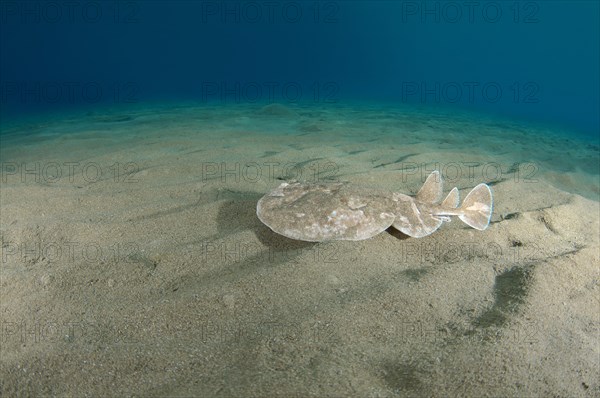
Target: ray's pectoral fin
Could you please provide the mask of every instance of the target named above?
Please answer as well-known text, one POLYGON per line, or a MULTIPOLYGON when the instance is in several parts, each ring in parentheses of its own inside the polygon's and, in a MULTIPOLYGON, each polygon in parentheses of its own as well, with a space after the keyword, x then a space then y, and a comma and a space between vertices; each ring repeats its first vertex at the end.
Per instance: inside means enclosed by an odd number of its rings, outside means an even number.
POLYGON ((418 203, 412 200, 409 202, 399 202, 397 208, 396 217, 392 226, 396 229, 409 236, 416 238, 420 238, 429 235, 437 230, 442 224, 444 220, 439 217, 435 217, 428 212, 420 209, 418 203))
MULTIPOLYGON (((396 218, 392 226, 408 236, 419 238, 429 235, 437 230, 447 218, 432 215, 431 212, 426 209, 427 205, 440 203, 443 193, 443 180, 439 171, 435 170, 428 177, 414 199, 405 195, 397 194, 394 195, 396 203, 396 218)), ((453 190, 444 201, 444 203, 453 203, 458 201, 458 191, 453 190)))

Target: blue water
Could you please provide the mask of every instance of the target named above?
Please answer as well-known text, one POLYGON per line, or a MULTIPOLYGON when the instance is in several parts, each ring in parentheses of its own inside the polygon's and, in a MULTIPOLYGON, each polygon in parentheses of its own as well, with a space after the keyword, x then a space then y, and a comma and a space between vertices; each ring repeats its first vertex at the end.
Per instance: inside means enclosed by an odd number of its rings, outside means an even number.
POLYGON ((3 120, 39 113, 167 101, 189 101, 228 103, 261 102, 311 102, 325 105, 339 102, 406 103, 435 107, 457 107, 558 126, 596 138, 600 130, 599 107, 600 2, 592 1, 497 2, 343 1, 321 2, 222 2, 208 1, 56 2, 0 2, 0 82, 3 120))
POLYGON ((600 212, 600 1, 250 1, 67 0, 35 1, 0 0, 0 397, 41 396, 363 397, 600 396, 598 369, 598 236, 600 212), (424 238, 409 237, 394 226, 364 241, 306 242, 287 238, 290 230, 372 230, 392 215, 398 223, 435 218, 442 214, 492 214, 486 230, 473 229, 456 218, 424 238), (434 169, 436 191, 459 189, 460 207, 449 209, 419 191, 434 169), (284 217, 261 223, 258 201, 268 193, 281 202, 284 217), (346 182, 340 190, 318 185, 282 198, 276 189, 292 179, 308 184, 346 182), (394 193, 418 196, 412 202, 394 193))

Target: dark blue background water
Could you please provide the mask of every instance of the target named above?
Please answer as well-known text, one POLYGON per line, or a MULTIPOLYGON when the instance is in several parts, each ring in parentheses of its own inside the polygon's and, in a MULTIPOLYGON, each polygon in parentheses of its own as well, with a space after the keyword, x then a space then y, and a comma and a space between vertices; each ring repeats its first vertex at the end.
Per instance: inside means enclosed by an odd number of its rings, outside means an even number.
POLYGON ((1 0, 0 71, 3 119, 29 112, 136 103, 187 100, 223 103, 249 102, 302 102, 315 103, 395 101, 430 106, 459 106, 564 126, 596 136, 600 130, 599 105, 600 10, 598 1, 471 2, 401 1, 265 2, 163 1, 111 2, 20 2, 1 0))

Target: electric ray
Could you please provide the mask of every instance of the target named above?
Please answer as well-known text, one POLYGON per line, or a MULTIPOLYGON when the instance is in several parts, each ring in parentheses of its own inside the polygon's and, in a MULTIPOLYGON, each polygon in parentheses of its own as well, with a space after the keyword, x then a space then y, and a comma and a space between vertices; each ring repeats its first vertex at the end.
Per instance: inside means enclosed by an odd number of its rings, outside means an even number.
POLYGON ((445 222, 450 221, 450 216, 457 216, 468 225, 479 230, 484 230, 488 227, 493 207, 492 192, 488 185, 481 183, 471 190, 459 208, 459 191, 454 187, 442 202, 443 182, 439 171, 433 171, 429 176, 415 197, 399 193, 361 188, 346 182, 306 183, 297 182, 283 183, 260 199, 257 204, 257 216, 266 225, 276 233, 297 240, 317 242, 336 240, 363 240, 374 236, 392 226, 407 235, 417 238, 427 236, 435 231, 445 222))

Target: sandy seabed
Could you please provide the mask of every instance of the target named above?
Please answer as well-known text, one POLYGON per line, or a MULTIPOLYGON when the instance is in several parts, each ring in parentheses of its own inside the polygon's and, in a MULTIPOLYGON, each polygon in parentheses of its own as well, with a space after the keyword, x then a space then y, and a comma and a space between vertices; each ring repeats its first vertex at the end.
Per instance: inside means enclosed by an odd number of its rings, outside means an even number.
POLYGON ((2 250, 0 317, 1 327, 0 396, 357 396, 433 396, 553 396, 600 396, 599 144, 543 127, 461 113, 372 106, 199 106, 188 105, 94 112, 2 127, 0 210, 2 250), (495 201, 491 225, 485 232, 471 229, 456 219, 426 238, 412 239, 390 230, 366 241, 315 243, 293 241, 272 232, 255 217, 257 199, 285 180, 344 181, 413 195, 433 169, 440 169, 448 190, 457 185, 462 196, 481 181, 491 185, 495 201))

